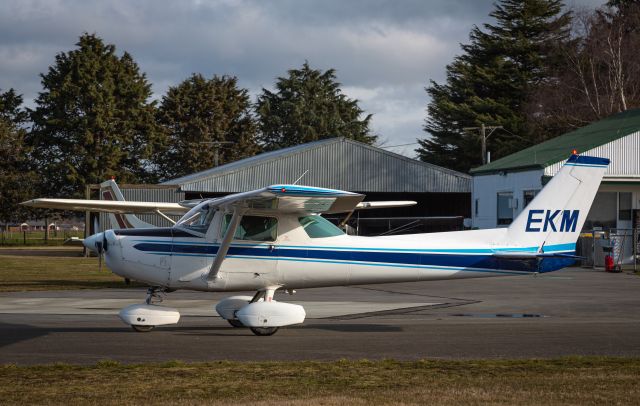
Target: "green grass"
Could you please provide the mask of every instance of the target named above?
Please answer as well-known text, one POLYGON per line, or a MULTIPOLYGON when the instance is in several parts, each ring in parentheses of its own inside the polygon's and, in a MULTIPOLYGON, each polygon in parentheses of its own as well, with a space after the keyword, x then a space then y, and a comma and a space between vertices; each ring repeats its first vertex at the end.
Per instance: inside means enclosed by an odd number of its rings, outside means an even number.
POLYGON ((159 364, 127 365, 106 361, 90 366, 55 365, 18 367, 11 365, 0 366, 0 398, 4 404, 140 404, 149 402, 167 404, 244 404, 248 403, 305 405, 312 404, 336 405, 353 404, 432 404, 441 405, 480 404, 512 405, 517 404, 571 405, 638 404, 640 400, 640 359, 598 358, 574 358, 547 360, 444 361, 438 360, 407 362, 389 361, 283 362, 220 362, 189 364, 174 362, 159 364))
POLYGON ((48 290, 87 289, 100 288, 120 288, 127 287, 122 278, 115 275, 103 264, 102 270, 99 270, 98 258, 34 256, 28 256, 29 251, 25 250, 25 255, 18 256, 14 255, 0 255, 0 292, 19 291, 48 290))
POLYGON ((21 232, 0 232, 0 246, 40 246, 44 245, 49 246, 58 246, 63 245, 64 241, 73 236, 79 238, 83 238, 85 232, 81 231, 66 231, 50 232, 48 239, 45 239, 45 231, 30 231, 25 233, 21 232))

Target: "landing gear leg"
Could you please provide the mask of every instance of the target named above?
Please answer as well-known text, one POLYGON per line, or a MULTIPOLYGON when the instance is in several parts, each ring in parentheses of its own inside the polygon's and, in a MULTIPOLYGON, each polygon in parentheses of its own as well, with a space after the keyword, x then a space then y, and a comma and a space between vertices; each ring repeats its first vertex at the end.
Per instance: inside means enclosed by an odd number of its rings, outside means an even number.
POLYGON ((153 304, 160 303, 164 300, 164 294, 166 293, 166 289, 161 287, 156 286, 154 287, 149 287, 147 290, 147 297, 145 301, 145 303, 149 305, 153 304))

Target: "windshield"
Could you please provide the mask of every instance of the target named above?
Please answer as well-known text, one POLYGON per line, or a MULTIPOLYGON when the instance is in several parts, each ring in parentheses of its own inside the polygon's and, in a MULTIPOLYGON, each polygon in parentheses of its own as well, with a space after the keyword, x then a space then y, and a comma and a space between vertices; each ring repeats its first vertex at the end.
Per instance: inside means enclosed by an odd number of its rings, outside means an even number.
POLYGON ((204 234, 207 232, 208 228, 216 213, 216 208, 210 206, 209 200, 201 203, 192 209, 179 220, 175 225, 198 233, 204 234))
POLYGON ((309 215, 311 216, 300 217, 298 220, 304 230, 310 238, 323 238, 344 235, 343 231, 335 225, 326 219, 318 215, 309 215))

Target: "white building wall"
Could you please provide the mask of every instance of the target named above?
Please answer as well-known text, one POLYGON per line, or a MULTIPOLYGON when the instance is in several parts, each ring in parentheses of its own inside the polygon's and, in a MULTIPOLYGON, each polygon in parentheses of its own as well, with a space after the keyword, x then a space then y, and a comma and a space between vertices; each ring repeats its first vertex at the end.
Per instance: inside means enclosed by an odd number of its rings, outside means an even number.
POLYGON ((472 186, 472 221, 473 227, 484 229, 497 227, 497 194, 501 192, 512 192, 514 201, 512 209, 514 219, 523 209, 523 197, 524 191, 531 190, 539 191, 542 187, 542 177, 544 172, 541 168, 536 170, 517 172, 509 172, 505 174, 497 174, 477 175, 473 177, 472 186))

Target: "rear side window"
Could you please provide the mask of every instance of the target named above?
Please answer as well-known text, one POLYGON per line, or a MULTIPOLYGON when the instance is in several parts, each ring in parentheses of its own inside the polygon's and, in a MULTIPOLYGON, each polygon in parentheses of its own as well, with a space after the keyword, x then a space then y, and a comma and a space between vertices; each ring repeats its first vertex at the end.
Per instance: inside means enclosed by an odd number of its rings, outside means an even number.
POLYGON ((338 236, 344 234, 342 230, 332 223, 319 215, 312 215, 298 218, 299 223, 310 238, 321 238, 338 236))
MULTIPOLYGON (((273 217, 253 216, 243 216, 239 225, 235 233, 234 239, 237 240, 262 241, 275 241, 277 237, 277 219, 273 217)), ((225 215, 222 228, 221 236, 224 236, 228 228, 232 215, 225 215)))

